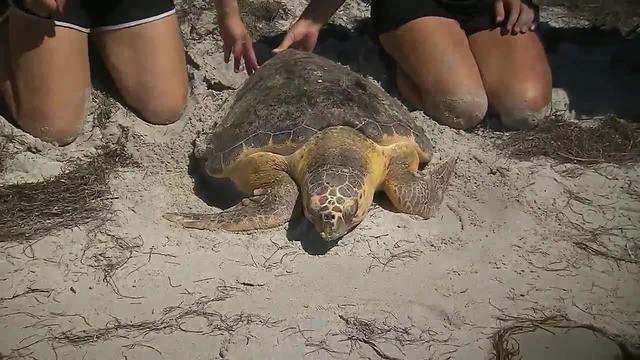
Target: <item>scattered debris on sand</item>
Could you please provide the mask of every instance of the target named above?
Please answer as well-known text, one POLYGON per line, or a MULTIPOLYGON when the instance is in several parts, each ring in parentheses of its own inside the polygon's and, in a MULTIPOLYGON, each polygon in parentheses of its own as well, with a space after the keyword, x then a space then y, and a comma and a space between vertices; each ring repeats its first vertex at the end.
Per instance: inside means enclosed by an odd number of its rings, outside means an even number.
POLYGON ((95 222, 106 222, 112 214, 110 205, 112 200, 108 179, 120 168, 134 165, 129 155, 123 147, 116 147, 105 150, 91 159, 73 164, 68 171, 54 177, 37 182, 4 185, 0 187, 0 242, 22 242, 53 234, 59 231, 95 222))
POLYGON ((628 37, 636 36, 640 31, 640 8, 636 0, 571 0, 567 1, 553 0, 544 0, 540 2, 546 6, 553 5, 566 7, 574 16, 579 16, 590 22, 592 26, 607 29, 619 29, 623 36, 628 37))
MULTIPOLYGON (((557 118, 531 131, 501 132, 486 128, 465 132, 438 125, 420 111, 410 112, 436 146, 435 161, 457 154, 459 162, 444 203, 435 217, 426 221, 392 211, 380 202, 355 230, 330 246, 313 236, 313 225, 300 218, 281 228, 240 234, 183 229, 161 218, 164 213, 183 209, 195 212, 216 212, 231 205, 230 188, 199 180, 191 157, 197 135, 220 121, 246 76, 225 62, 213 4, 205 0, 177 0, 191 86, 190 104, 181 120, 170 126, 152 126, 139 119, 106 88, 93 91, 83 135, 63 149, 35 139, 0 117, 0 359, 186 358, 191 359, 281 358, 292 359, 489 359, 492 353, 497 360, 525 357, 538 340, 560 343, 568 331, 585 344, 598 337, 618 352, 636 354, 640 348, 640 143, 636 105, 638 39, 632 31, 636 0, 543 1, 541 32, 550 58, 554 81, 557 118)), ((390 93, 394 79, 367 27, 369 11, 363 0, 346 2, 321 34, 316 52, 378 82, 390 93)), ((308 3, 302 0, 243 0, 241 5, 261 62, 308 3)))
POLYGON ((523 350, 523 334, 535 335, 536 332, 543 332, 557 338, 561 338, 572 330, 579 329, 589 330, 583 334, 587 337, 579 342, 583 354, 593 355, 593 351, 600 352, 607 346, 598 340, 598 336, 610 341, 614 351, 613 356, 605 358, 610 359, 632 360, 636 359, 627 345, 616 336, 609 333, 605 330, 591 324, 583 324, 572 321, 565 315, 559 314, 550 315, 542 314, 538 316, 511 316, 505 315, 499 316, 497 320, 503 322, 505 326, 496 331, 491 337, 491 341, 493 349, 493 356, 495 360, 509 360, 518 359, 527 360, 538 359, 540 355, 545 349, 553 346, 555 351, 558 355, 557 359, 564 359, 568 353, 573 353, 578 358, 583 358, 576 354, 575 344, 565 338, 565 344, 545 343, 538 338, 532 347, 528 346, 523 350))
POLYGON ((640 125, 623 121, 613 116, 608 116, 592 125, 585 124, 574 121, 561 121, 554 118, 531 130, 511 133, 506 135, 503 141, 498 143, 498 147, 517 159, 522 160, 530 160, 535 157, 542 156, 548 157, 561 162, 569 162, 587 165, 605 163, 626 164, 640 161, 640 125))

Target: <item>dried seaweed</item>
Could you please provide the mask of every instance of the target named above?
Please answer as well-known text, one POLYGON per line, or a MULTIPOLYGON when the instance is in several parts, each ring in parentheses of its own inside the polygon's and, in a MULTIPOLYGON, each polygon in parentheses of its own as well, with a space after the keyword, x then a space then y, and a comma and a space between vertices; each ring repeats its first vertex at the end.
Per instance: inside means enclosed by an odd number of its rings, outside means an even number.
POLYGON ((313 349, 306 352, 305 356, 321 352, 325 352, 332 356, 338 354, 348 355, 348 353, 341 351, 336 350, 331 347, 329 343, 329 337, 334 334, 332 330, 330 330, 323 334, 322 338, 318 339, 306 334, 308 332, 313 332, 313 330, 307 329, 302 329, 299 325, 295 327, 291 327, 281 330, 281 332, 293 331, 286 335, 286 337, 294 335, 300 335, 304 340, 304 346, 313 349))
POLYGON ((23 242, 43 237, 61 231, 97 221, 107 221, 112 214, 111 207, 112 194, 109 185, 109 178, 119 167, 136 165, 121 144, 103 151, 88 161, 76 163, 71 169, 59 175, 38 182, 13 184, 0 187, 0 242, 16 241, 23 242))
POLYGON ((117 111, 118 107, 118 102, 108 94, 104 92, 94 89, 92 92, 93 104, 93 108, 91 113, 93 120, 94 125, 101 129, 105 129, 107 125, 113 114, 117 111))
POLYGON ((446 343, 450 338, 437 338, 438 334, 433 329, 423 329, 418 327, 413 324, 407 325, 398 324, 396 317, 391 321, 388 317, 381 321, 373 319, 364 319, 354 316, 347 317, 339 314, 340 319, 345 322, 346 328, 339 333, 345 338, 341 341, 349 341, 351 348, 350 352, 358 348, 360 344, 368 345, 381 359, 392 360, 400 359, 385 352, 380 345, 385 344, 389 344, 393 346, 405 357, 407 356, 403 349, 407 346, 418 346, 433 343, 446 343))
POLYGON ((629 181, 625 190, 626 193, 633 199, 640 202, 640 185, 635 182, 631 181, 629 181))
MULTIPOLYGON (((322 352, 326 352, 329 356, 344 355, 350 358, 354 351, 364 358, 371 358, 360 352, 362 344, 371 349, 378 357, 388 360, 407 358, 405 351, 407 348, 424 346, 430 350, 433 344, 449 346, 456 348, 459 346, 449 343, 450 336, 444 338, 431 328, 422 328, 411 323, 406 325, 400 324, 397 317, 388 312, 384 320, 366 319, 355 316, 338 315, 345 325, 343 329, 337 330, 331 329, 323 333, 319 337, 311 335, 317 330, 300 328, 300 325, 282 329, 281 333, 287 333, 286 337, 298 335, 304 339, 304 346, 311 349, 304 356, 322 352), (348 351, 336 349, 332 343, 331 339, 340 343, 348 342, 349 346, 348 351), (399 357, 391 355, 386 348, 393 347, 403 356, 399 357)), ((455 353, 457 349, 447 351, 440 355, 449 355, 455 353)))
POLYGON ((27 144, 23 136, 19 136, 14 134, 6 133, 0 135, 0 174, 6 171, 6 167, 9 161, 19 152, 16 148, 11 146, 12 145, 19 144, 25 146, 27 144))
POLYGON ((53 291, 53 289, 34 289, 30 288, 20 293, 15 293, 14 295, 7 297, 0 297, 0 302, 9 300, 13 300, 20 297, 39 293, 41 294, 45 294, 50 295, 53 291))
POLYGON ((420 258, 424 253, 422 250, 416 249, 411 249, 409 250, 403 250, 396 253, 388 250, 389 256, 385 258, 379 257, 372 252, 371 253, 372 258, 376 262, 371 263, 367 270, 368 272, 377 267, 380 266, 382 271, 396 268, 398 262, 403 264, 408 261, 412 260, 414 261, 420 258))
POLYGON ((104 327, 98 328, 90 328, 83 330, 69 330, 49 335, 33 341, 19 348, 13 349, 9 356, 19 357, 22 353, 35 345, 43 342, 51 344, 52 348, 69 345, 74 346, 80 346, 117 339, 124 339, 135 340, 144 338, 148 334, 157 333, 170 334, 174 332, 183 332, 214 336, 225 335, 231 336, 240 329, 251 326, 274 327, 280 324, 282 320, 276 320, 264 315, 243 312, 228 314, 222 313, 210 308, 213 303, 228 299, 229 293, 225 293, 220 296, 212 297, 202 296, 189 305, 182 304, 164 308, 157 319, 135 322, 128 322, 116 318, 106 323, 104 327), (204 319, 205 323, 198 323, 201 328, 189 328, 187 322, 194 319, 204 319))
POLYGON ((610 249, 599 242, 587 242, 575 240, 573 243, 576 247, 592 255, 598 256, 619 262, 623 262, 635 264, 640 264, 640 260, 636 258, 634 254, 628 246, 627 248, 628 256, 624 255, 616 255, 615 252, 610 249))
POLYGON ((8 153, 7 149, 9 142, 9 140, 5 137, 4 141, 0 145, 0 174, 1 174, 5 171, 6 165, 11 156, 12 155, 8 153))
POLYGON ((609 28, 619 29, 624 35, 629 36, 634 32, 638 30, 638 24, 640 24, 640 4, 635 0, 546 0, 540 1, 544 5, 562 5, 575 15, 582 17, 596 27, 608 29, 609 28))
POLYGON ((571 220, 565 215, 567 227, 573 228, 577 233, 569 235, 569 240, 578 248, 594 256, 598 256, 618 262, 623 262, 635 264, 640 264, 640 259, 637 258, 636 252, 640 244, 637 239, 638 238, 631 233, 636 232, 640 229, 632 225, 609 227, 605 226, 587 227, 571 220), (605 240, 615 238, 621 239, 618 244, 605 240))
POLYGON ((570 329, 581 328, 593 331, 609 339, 617 344, 622 354, 622 360, 631 360, 632 356, 628 346, 621 341, 617 336, 613 335, 602 329, 590 324, 583 324, 572 321, 567 316, 559 314, 551 315, 542 314, 542 317, 524 316, 516 316, 504 315, 496 318, 501 321, 508 322, 509 325, 498 330, 491 336, 491 342, 493 350, 492 354, 495 360, 501 360, 520 359, 520 349, 519 344, 515 336, 521 334, 532 332, 540 329, 550 331, 547 329, 570 329))
POLYGON ((626 164, 640 160, 640 127, 609 116, 604 119, 594 126, 584 126, 576 122, 567 122, 553 118, 531 130, 511 133, 503 140, 497 144, 498 148, 507 152, 510 156, 520 160, 529 160, 538 156, 550 157, 562 163, 575 163, 587 165, 606 163, 626 164))
POLYGON ((144 244, 142 237, 126 238, 109 232, 101 226, 88 230, 87 239, 81 257, 81 263, 96 270, 102 272, 102 280, 111 287, 115 294, 121 297, 133 299, 139 299, 143 297, 123 295, 120 291, 113 277, 116 271, 124 266, 144 244))

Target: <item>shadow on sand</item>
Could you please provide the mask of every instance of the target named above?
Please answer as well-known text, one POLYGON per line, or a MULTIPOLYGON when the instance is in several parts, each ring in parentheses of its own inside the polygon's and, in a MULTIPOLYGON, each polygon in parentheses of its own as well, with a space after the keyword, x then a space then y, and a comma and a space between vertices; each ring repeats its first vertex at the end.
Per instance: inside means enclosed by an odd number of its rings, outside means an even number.
MULTIPOLYGON (((202 169, 195 157, 191 156, 188 170, 189 174, 194 180, 194 193, 208 205, 222 210, 227 209, 239 203, 243 196, 229 179, 220 179, 207 176, 202 169)), ((298 203, 288 223, 287 232, 287 237, 289 241, 299 241, 304 251, 311 255, 324 255, 339 242, 337 241, 328 242, 322 239, 311 223, 303 216, 300 203, 298 203)))

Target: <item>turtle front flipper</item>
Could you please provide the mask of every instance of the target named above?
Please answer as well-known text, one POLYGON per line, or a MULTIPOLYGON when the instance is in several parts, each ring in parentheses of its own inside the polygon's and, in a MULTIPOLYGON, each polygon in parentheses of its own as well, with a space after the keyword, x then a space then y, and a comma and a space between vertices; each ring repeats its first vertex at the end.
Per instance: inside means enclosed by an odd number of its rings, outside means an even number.
POLYGON ((165 214, 164 218, 188 228, 215 230, 221 229, 232 232, 239 232, 277 227, 289 221, 294 210, 299 192, 296 183, 283 171, 274 170, 270 175, 271 181, 260 188, 253 190, 253 196, 243 198, 241 202, 230 208, 216 214, 172 213, 165 214))
POLYGON ((446 161, 428 169, 427 175, 420 175, 412 170, 402 161, 391 164, 386 178, 383 184, 383 189, 395 207, 401 212, 414 215, 418 215, 426 219, 434 215, 438 210, 443 200, 447 188, 455 168, 456 158, 451 158, 446 161))

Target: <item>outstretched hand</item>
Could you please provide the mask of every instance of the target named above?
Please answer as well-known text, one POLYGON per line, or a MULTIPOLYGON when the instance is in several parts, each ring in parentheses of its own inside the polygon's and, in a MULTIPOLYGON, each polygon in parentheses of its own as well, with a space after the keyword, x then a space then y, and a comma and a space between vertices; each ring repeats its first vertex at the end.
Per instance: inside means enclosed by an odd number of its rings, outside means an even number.
POLYGON ((305 51, 312 51, 315 47, 322 24, 319 24, 309 19, 303 19, 301 18, 293 24, 293 25, 287 32, 283 40, 277 48, 273 49, 273 53, 279 53, 289 48, 292 48, 305 51))
POLYGON ((506 31, 513 34, 520 33, 525 33, 529 31, 534 31, 536 27, 535 11, 527 4, 519 0, 496 0, 495 2, 496 22, 503 25, 506 31))
POLYGON ((62 14, 66 1, 67 0, 23 0, 23 6, 35 14, 44 18, 49 18, 56 13, 62 14))
POLYGON ((234 72, 240 72, 241 61, 244 61, 245 69, 249 75, 253 74, 259 67, 257 61, 253 46, 253 42, 249 33, 244 24, 239 16, 228 16, 220 21, 221 25, 221 36, 223 41, 224 57, 225 63, 228 63, 232 54, 234 59, 234 72))

